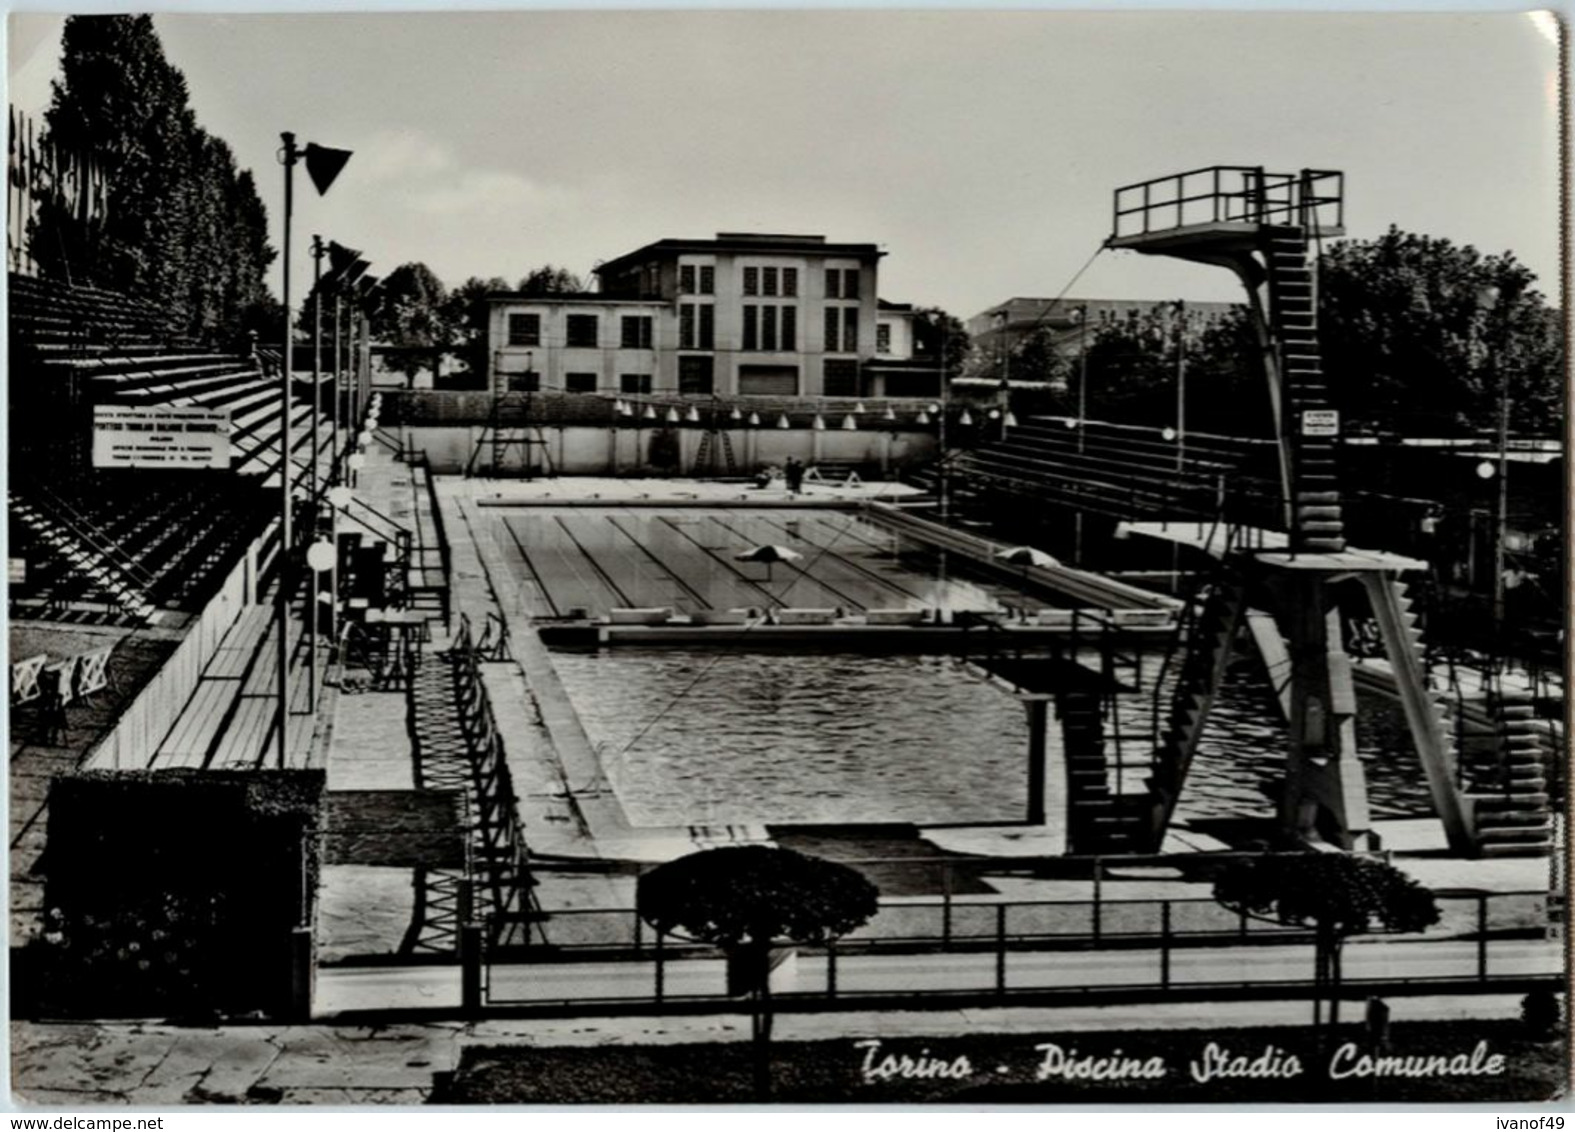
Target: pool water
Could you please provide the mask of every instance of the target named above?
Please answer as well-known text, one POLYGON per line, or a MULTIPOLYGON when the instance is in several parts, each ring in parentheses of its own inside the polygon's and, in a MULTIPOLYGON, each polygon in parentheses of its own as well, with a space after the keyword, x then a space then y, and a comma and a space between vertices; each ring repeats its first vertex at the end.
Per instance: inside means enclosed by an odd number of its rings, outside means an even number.
MULTIPOLYGON (((553 661, 633 825, 640 826, 745 823, 899 822, 950 824, 1022 821, 1026 807, 1027 715, 1015 698, 948 656, 821 654, 629 647, 593 652, 556 651, 553 661)), ((1286 732, 1260 670, 1245 660, 1233 666, 1200 744, 1176 815, 1180 822, 1274 816, 1272 792, 1283 775, 1286 732)), ((1422 816, 1432 812, 1420 764, 1388 704, 1362 698, 1357 743, 1366 769, 1374 817, 1422 816)), ((1122 715, 1128 736, 1141 724, 1146 737, 1123 744, 1127 790, 1141 790, 1149 752, 1146 741, 1151 689, 1162 658, 1152 653, 1143 659, 1145 693, 1127 698, 1122 715)), ((1055 726, 1048 737, 1053 751, 1061 741, 1055 726)), ((1107 736, 1107 756, 1115 762, 1115 742, 1107 736)))
POLYGON ((783 822, 848 822, 972 823, 1022 820, 1026 804, 1027 715, 1009 694, 945 656, 752 653, 706 650, 620 648, 596 653, 555 652, 555 665, 632 823, 638 826, 783 822))

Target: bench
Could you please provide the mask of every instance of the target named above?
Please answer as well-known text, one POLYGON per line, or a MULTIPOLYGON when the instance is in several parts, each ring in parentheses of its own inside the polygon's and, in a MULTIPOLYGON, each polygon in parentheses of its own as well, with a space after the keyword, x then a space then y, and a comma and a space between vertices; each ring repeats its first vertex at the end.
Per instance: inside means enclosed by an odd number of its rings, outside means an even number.
POLYGON ((150 762, 150 769, 202 768, 206 763, 210 752, 236 699, 239 687, 234 680, 202 680, 150 762))
POLYGON ((242 679, 246 674, 268 629, 273 611, 272 606, 254 606, 244 611, 231 626, 223 638, 203 673, 203 679, 242 679))
POLYGON ((213 769, 249 768, 258 766, 270 749, 277 704, 273 698, 258 696, 242 696, 237 703, 236 709, 215 750, 209 765, 213 769))

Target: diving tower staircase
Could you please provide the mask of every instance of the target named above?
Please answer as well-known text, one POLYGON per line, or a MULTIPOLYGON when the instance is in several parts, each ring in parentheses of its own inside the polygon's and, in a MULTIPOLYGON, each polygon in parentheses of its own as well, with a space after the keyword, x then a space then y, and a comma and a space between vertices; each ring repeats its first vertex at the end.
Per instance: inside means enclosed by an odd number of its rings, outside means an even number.
MULTIPOLYGON (((1178 626, 1184 653, 1143 792, 1096 798, 1069 787, 1069 823, 1075 852, 1159 851, 1243 627, 1279 642, 1272 652, 1285 677, 1281 695, 1291 734, 1278 806, 1279 836, 1289 844, 1325 843, 1347 849, 1375 847, 1363 770, 1355 746, 1356 695, 1343 637, 1340 600, 1359 584, 1373 613, 1433 802, 1453 852, 1469 855, 1546 855, 1552 851, 1546 750, 1528 727, 1516 727, 1526 710, 1507 703, 1498 708, 1499 725, 1467 758, 1457 749, 1446 705, 1431 684, 1404 574, 1426 570, 1426 562, 1346 545, 1338 475, 1340 424, 1322 369, 1313 256, 1321 238, 1343 235, 1343 174, 1331 171, 1269 172, 1260 167, 1218 166, 1118 188, 1108 247, 1180 258, 1231 269, 1245 288, 1277 428, 1283 533, 1199 523, 1190 544, 1217 560, 1207 595, 1178 626)), ((1187 543, 1186 534, 1140 523, 1157 536, 1187 543)))

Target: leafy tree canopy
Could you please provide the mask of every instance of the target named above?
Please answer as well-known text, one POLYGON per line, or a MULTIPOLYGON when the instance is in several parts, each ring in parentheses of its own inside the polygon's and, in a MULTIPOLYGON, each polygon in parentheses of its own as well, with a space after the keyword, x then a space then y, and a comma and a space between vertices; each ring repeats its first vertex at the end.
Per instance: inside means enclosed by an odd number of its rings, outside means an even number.
POLYGON ((1339 938, 1380 928, 1396 932, 1417 932, 1439 921, 1439 911, 1432 891, 1385 861, 1338 852, 1305 853, 1273 853, 1241 861, 1224 871, 1215 883, 1214 898, 1225 907, 1254 916, 1271 917, 1283 924, 1321 928, 1339 938))
POLYGON ((523 277, 516 289, 523 294, 529 296, 580 293, 588 289, 584 280, 578 275, 566 268, 552 265, 544 265, 533 270, 523 277))
MULTIPOLYGON (((1546 435, 1557 433, 1563 405, 1563 348, 1558 314, 1534 288, 1535 277, 1509 253, 1487 257, 1471 247, 1392 228, 1378 239, 1340 241, 1326 249, 1318 269, 1319 337, 1332 400, 1350 425, 1409 435, 1455 435, 1496 427, 1504 393, 1513 430, 1546 435)), ((1174 421, 1178 355, 1185 364, 1189 429, 1272 436, 1273 426, 1255 336, 1245 307, 1225 317, 1202 319, 1168 304, 1098 325, 1087 353, 1089 413, 1095 417, 1160 426, 1174 421)))
POLYGON ((726 947, 784 939, 800 942, 818 942, 841 935, 865 923, 877 911, 877 889, 859 873, 846 866, 775 846, 745 845, 706 850, 665 863, 639 878, 636 905, 641 916, 658 929, 726 947))
POLYGON ((30 236, 30 248, 44 273, 148 297, 167 312, 174 330, 213 340, 237 335, 250 311, 268 299, 264 275, 276 252, 267 243, 267 219, 250 172, 238 170, 229 147, 197 126, 182 73, 168 62, 149 15, 76 15, 65 20, 59 78, 54 84, 42 142, 88 155, 105 168, 107 192, 104 224, 90 231, 62 209, 44 206, 30 236))
POLYGON ((970 337, 961 321, 940 308, 924 307, 915 309, 913 325, 915 358, 942 361, 946 373, 955 376, 962 372, 970 353, 970 337))
POLYGON ((1510 253, 1485 256, 1472 247, 1392 228, 1378 239, 1339 241, 1323 257, 1319 278, 1321 330, 1327 372, 1336 401, 1350 417, 1407 434, 1448 433, 1492 427, 1497 423, 1501 388, 1509 395, 1512 428, 1539 433, 1557 432, 1562 406, 1563 354, 1558 315, 1534 288, 1535 276, 1510 253))

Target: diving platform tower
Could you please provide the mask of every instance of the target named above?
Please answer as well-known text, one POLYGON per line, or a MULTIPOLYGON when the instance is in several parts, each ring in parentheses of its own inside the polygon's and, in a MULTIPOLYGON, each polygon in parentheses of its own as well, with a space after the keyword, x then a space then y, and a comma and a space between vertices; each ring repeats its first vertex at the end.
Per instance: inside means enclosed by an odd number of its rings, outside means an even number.
MULTIPOLYGON (((1279 834, 1287 843, 1325 843, 1348 849, 1374 847, 1365 777, 1354 743, 1356 701, 1338 602, 1339 591, 1358 584, 1367 595, 1432 797, 1453 852, 1510 855, 1534 838, 1539 816, 1511 799, 1470 795, 1463 784, 1444 706, 1430 689, 1416 622, 1402 575, 1426 569, 1426 562, 1346 545, 1339 483, 1340 419, 1328 396, 1319 346, 1315 279, 1316 245, 1322 238, 1343 235, 1343 174, 1334 171, 1268 172, 1261 167, 1217 166, 1116 189, 1110 247, 1220 266, 1235 272, 1246 291, 1278 439, 1282 531, 1200 523, 1192 543, 1218 560, 1215 582, 1194 618, 1167 723, 1160 733, 1145 794, 1125 797, 1108 819, 1124 826, 1125 839, 1156 852, 1162 843, 1239 631, 1247 627, 1278 656, 1290 736, 1284 783, 1278 802, 1279 834)), ((1159 536, 1188 541, 1175 523, 1159 536)))

